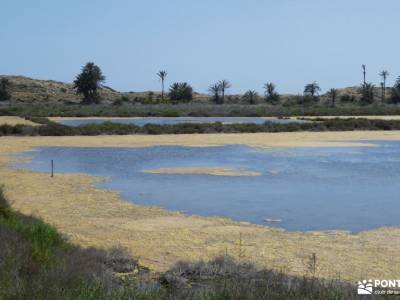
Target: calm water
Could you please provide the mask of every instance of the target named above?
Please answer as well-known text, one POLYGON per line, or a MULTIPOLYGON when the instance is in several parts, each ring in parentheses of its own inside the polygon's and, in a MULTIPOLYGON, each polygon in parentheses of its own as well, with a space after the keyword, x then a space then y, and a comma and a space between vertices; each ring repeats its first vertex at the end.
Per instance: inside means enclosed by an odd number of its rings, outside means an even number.
POLYGON ((267 119, 259 117, 175 117, 148 117, 144 118, 132 118, 120 119, 116 118, 114 119, 110 118, 104 119, 92 119, 88 118, 59 120, 59 123, 70 126, 75 126, 91 124, 99 124, 108 121, 115 123, 130 124, 141 126, 148 124, 171 125, 175 124, 188 123, 212 123, 216 122, 229 123, 249 123, 262 124, 268 121, 276 123, 291 123, 295 122, 297 123, 305 121, 300 120, 287 119, 269 118, 267 119))
POLYGON ((119 191, 126 200, 145 205, 154 205, 191 214, 210 216, 215 215, 230 217, 236 220, 281 227, 291 230, 314 230, 347 229, 355 232, 385 226, 399 226, 400 196, 400 142, 381 142, 382 147, 370 148, 357 147, 347 148, 330 148, 318 149, 314 148, 265 150, 240 146, 229 146, 201 148, 170 146, 161 146, 145 148, 41 148, 21 155, 33 157, 33 162, 20 164, 16 166, 43 172, 49 172, 50 160, 55 159, 55 172, 78 172, 111 177, 109 181, 99 184, 99 186, 119 191), (142 170, 166 167, 234 167, 261 172, 261 177, 233 177, 202 175, 183 175, 145 174, 142 170), (267 223, 265 219, 282 219, 277 223, 267 223))

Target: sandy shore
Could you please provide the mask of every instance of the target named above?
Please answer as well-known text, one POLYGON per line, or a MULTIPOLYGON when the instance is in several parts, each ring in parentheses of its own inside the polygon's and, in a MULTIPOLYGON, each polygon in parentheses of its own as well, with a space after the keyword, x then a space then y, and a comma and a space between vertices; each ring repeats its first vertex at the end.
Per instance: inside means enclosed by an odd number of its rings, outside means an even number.
MULTIPOLYGON (((314 252, 318 257, 318 276, 356 280, 367 278, 398 278, 400 268, 400 228, 385 228, 364 232, 354 235, 347 232, 292 232, 244 223, 235 222, 227 219, 187 216, 157 208, 147 207, 131 204, 122 200, 118 193, 97 188, 93 185, 103 178, 79 174, 58 174, 52 179, 48 174, 12 169, 6 164, 16 160, 12 155, 18 152, 41 146, 101 147, 140 147, 154 145, 194 145, 198 146, 230 144, 244 144, 257 147, 334 146, 350 146, 355 144, 350 141, 400 140, 400 132, 393 132, 287 133, 238 134, 226 135, 133 136, 65 137, 0 137, 0 183, 4 184, 6 192, 14 207, 24 213, 38 215, 54 225, 74 242, 86 246, 111 247, 117 245, 125 247, 146 266, 158 271, 165 270, 180 260, 208 259, 227 252, 236 257, 254 262, 261 266, 271 267, 291 274, 304 275, 307 271, 307 258, 314 252)), ((370 141, 363 146, 374 145, 370 141)))
POLYGON ((257 172, 247 170, 232 168, 223 168, 201 167, 196 168, 190 167, 186 168, 162 168, 150 170, 144 170, 143 173, 158 174, 203 174, 217 176, 260 176, 261 174, 257 172))
POLYGON ((19 151, 23 151, 33 147, 48 146, 73 147, 143 147, 159 145, 171 145, 194 146, 198 147, 211 146, 231 145, 238 144, 261 148, 278 147, 346 147, 355 146, 359 147, 368 146, 374 146, 373 140, 400 140, 400 131, 349 131, 347 132, 296 132, 274 133, 213 134, 190 134, 168 135, 123 135, 119 136, 115 135, 111 136, 65 136, 57 137, 53 136, 23 137, 12 136, 6 137, 0 137, 1 141, 1 151, 5 152, 10 151, 11 153, 19 151))
POLYGON ((19 124, 24 125, 39 126, 39 124, 35 123, 20 117, 12 116, 0 116, 0 125, 4 125, 5 124, 13 126, 19 124))

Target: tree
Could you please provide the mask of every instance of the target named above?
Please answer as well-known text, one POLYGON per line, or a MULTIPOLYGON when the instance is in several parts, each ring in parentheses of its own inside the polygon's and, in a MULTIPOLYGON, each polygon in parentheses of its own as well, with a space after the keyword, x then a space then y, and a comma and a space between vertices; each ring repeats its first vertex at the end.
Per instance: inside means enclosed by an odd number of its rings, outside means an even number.
POLYGON ((264 91, 264 93, 266 97, 265 98, 266 101, 270 103, 275 104, 279 102, 280 95, 276 92, 276 87, 272 82, 264 84, 265 93, 264 91))
POLYGON ((392 102, 398 104, 396 103, 400 103, 400 77, 398 77, 392 89, 391 98, 392 102))
POLYGON ((250 104, 255 104, 257 102, 258 94, 256 91, 252 90, 249 90, 243 95, 243 99, 250 104))
POLYGON ((379 75, 381 76, 383 80, 382 83, 381 87, 382 89, 382 100, 383 102, 386 98, 386 82, 388 75, 389 77, 389 72, 386 70, 382 70, 384 71, 381 71, 379 75))
POLYGON ((225 99, 225 91, 230 88, 231 88, 231 83, 227 80, 220 80, 218 84, 220 85, 222 99, 221 100, 222 103, 224 103, 225 99))
POLYGON ((311 99, 316 100, 318 100, 318 95, 320 90, 321 90, 319 86, 316 82, 312 82, 314 83, 307 84, 304 89, 304 95, 307 97, 311 97, 311 99))
POLYGON ((78 94, 83 94, 83 102, 88 104, 93 103, 98 103, 100 99, 97 90, 105 80, 105 76, 102 73, 101 69, 96 65, 92 62, 88 62, 82 69, 81 73, 78 75, 74 81, 74 88, 76 88, 78 94))
POLYGON ((212 85, 208 88, 209 93, 212 95, 212 100, 217 104, 222 104, 222 102, 220 96, 221 91, 221 87, 219 83, 216 83, 212 85))
POLYGON ((188 83, 184 82, 175 82, 170 86, 169 91, 169 97, 172 101, 176 103, 179 102, 190 102, 193 98, 193 89, 188 83))
POLYGON ((363 83, 365 86, 366 82, 366 65, 364 64, 362 64, 363 76, 363 83))
POLYGON ((327 94, 331 101, 331 104, 333 108, 335 105, 338 92, 338 90, 333 88, 329 90, 327 94))
POLYGON ((164 82, 167 75, 167 72, 164 70, 162 70, 157 73, 157 74, 161 80, 162 84, 162 100, 164 100, 164 82))
POLYGON ((6 78, 2 78, 0 81, 0 101, 5 101, 10 99, 11 97, 11 93, 10 95, 9 89, 11 85, 10 81, 6 78))
POLYGON ((374 102, 374 90, 375 86, 371 83, 366 83, 362 85, 360 89, 361 99, 360 99, 363 104, 370 104, 374 102))

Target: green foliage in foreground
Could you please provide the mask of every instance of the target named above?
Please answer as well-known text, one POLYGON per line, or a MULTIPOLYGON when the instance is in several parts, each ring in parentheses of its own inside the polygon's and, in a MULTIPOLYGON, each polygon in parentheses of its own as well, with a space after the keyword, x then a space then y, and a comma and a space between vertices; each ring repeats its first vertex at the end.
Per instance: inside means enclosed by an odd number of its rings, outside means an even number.
POLYGON ((1 188, 0 191, 0 299, 116 299, 158 299, 159 292, 155 287, 150 291, 143 290, 137 287, 135 282, 125 286, 113 273, 126 269, 137 269, 137 262, 127 256, 122 250, 114 249, 107 251, 92 248, 83 249, 67 242, 55 228, 39 219, 19 214, 11 209, 1 188))
MULTIPOLYGON (((236 262, 228 256, 220 257, 209 262, 179 263, 173 268, 155 279, 141 270, 136 261, 128 256, 121 250, 115 249, 107 251, 90 248, 84 250, 65 241, 55 228, 36 218, 26 216, 13 211, 8 204, 2 189, 0 188, 0 299, 103 300, 109 299, 114 300, 132 299, 145 300, 178 300, 182 299, 205 300, 297 299, 334 300, 357 299, 355 286, 337 281, 322 280, 312 277, 292 277, 270 270, 259 270, 249 263, 236 262), (126 274, 118 277, 116 272, 126 274)), ((372 296, 368 299, 383 299, 372 296)))

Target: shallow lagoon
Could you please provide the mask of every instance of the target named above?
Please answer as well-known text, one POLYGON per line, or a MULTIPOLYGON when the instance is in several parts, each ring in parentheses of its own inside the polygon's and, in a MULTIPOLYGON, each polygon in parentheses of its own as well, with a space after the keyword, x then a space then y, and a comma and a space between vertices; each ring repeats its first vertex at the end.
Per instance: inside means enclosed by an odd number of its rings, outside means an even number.
POLYGON ((266 118, 258 117, 145 117, 143 118, 88 118, 66 119, 58 119, 57 122, 64 125, 72 126, 76 126, 92 124, 100 124, 106 122, 110 122, 122 124, 131 124, 141 126, 148 124, 166 125, 170 125, 188 123, 209 123, 220 122, 225 124, 234 123, 242 124, 246 123, 261 124, 265 123, 266 121, 283 124, 290 123, 300 123, 305 121, 293 119, 266 118))
POLYGON ((145 205, 154 205, 191 214, 210 216, 225 216, 237 220, 272 226, 282 227, 291 230, 321 230, 344 229, 356 232, 386 226, 400 226, 398 214, 400 207, 399 195, 400 181, 400 142, 380 142, 381 147, 260 149, 243 146, 201 147, 160 146, 143 148, 62 148, 56 147, 40 148, 21 155, 34 158, 31 162, 18 164, 17 166, 43 172, 49 172, 50 160, 54 159, 56 172, 76 172, 102 176, 110 176, 110 180, 100 183, 99 186, 119 191, 126 200, 145 205), (144 170, 176 167, 217 167, 242 169, 261 173, 261 176, 218 176, 199 174, 145 174, 144 170), (280 220, 280 222, 266 222, 267 219, 280 220))

